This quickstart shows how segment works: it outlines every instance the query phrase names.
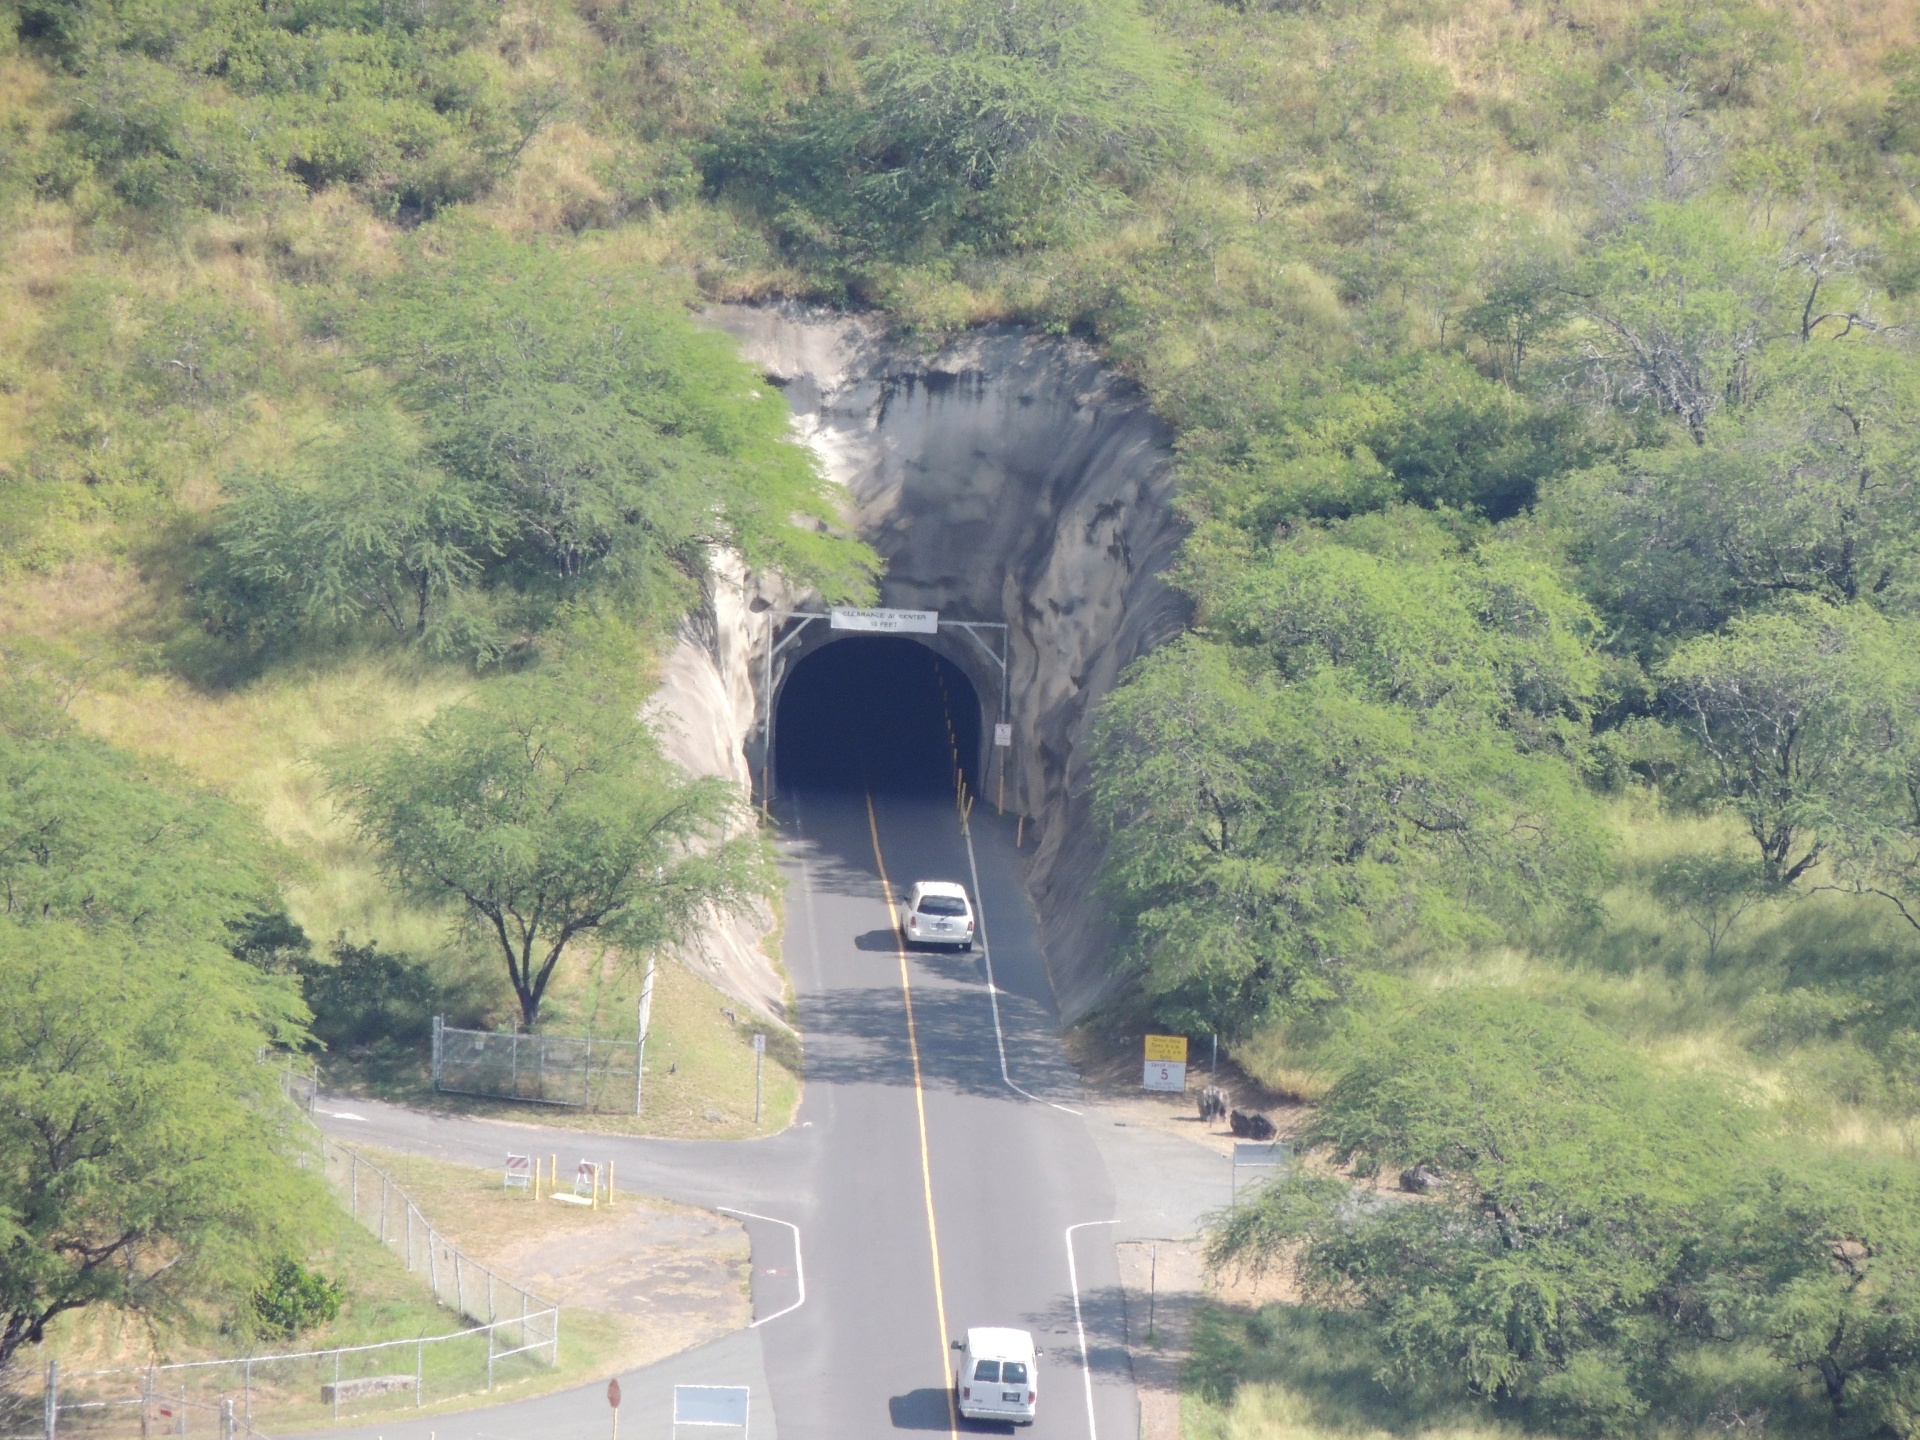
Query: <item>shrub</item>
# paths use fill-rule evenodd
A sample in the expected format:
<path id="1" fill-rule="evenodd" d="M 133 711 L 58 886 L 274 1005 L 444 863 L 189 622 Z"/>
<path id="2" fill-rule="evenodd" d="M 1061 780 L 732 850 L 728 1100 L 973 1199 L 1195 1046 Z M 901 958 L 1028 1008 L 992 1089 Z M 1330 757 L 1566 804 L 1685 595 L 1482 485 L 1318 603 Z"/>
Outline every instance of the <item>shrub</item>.
<path id="1" fill-rule="evenodd" d="M 404 953 L 381 951 L 376 941 L 357 946 L 343 934 L 332 945 L 328 961 L 305 958 L 300 964 L 304 993 L 314 1016 L 312 1034 L 332 1049 L 386 1039 L 420 1036 L 429 1025 L 439 991 L 425 967 Z"/>
<path id="2" fill-rule="evenodd" d="M 337 1317 L 344 1297 L 344 1288 L 340 1282 L 308 1269 L 291 1257 L 278 1260 L 263 1284 L 253 1292 L 252 1301 L 254 1315 L 264 1328 L 289 1338 L 332 1321 Z"/>

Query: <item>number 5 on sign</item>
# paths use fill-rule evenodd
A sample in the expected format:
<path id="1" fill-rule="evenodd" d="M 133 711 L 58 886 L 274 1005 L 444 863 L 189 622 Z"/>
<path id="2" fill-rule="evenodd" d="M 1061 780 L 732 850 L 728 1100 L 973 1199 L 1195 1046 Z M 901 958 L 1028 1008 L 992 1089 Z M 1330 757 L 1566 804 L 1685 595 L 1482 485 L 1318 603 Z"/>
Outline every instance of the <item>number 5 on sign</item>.
<path id="1" fill-rule="evenodd" d="M 1186 1037 L 1149 1035 L 1145 1039 L 1145 1062 L 1143 1084 L 1145 1089 L 1161 1091 L 1184 1091 L 1187 1053 Z"/>

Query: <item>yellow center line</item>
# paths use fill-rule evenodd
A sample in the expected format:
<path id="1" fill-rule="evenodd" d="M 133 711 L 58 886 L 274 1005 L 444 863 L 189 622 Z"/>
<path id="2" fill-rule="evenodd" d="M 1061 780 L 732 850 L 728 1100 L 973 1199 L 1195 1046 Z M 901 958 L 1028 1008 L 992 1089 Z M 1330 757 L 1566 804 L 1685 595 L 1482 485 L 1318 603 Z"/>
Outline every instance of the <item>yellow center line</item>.
<path id="1" fill-rule="evenodd" d="M 891 926 L 894 930 L 914 1082 L 914 1092 L 919 1130 L 919 1144 L 941 1352 L 941 1371 L 948 1404 L 950 1435 L 957 1440 L 957 1416 L 952 1386 L 946 1384 L 951 1351 L 945 1312 L 943 1287 L 931 1175 L 929 1145 L 922 1076 L 910 984 L 907 956 L 892 888 L 883 857 L 870 790 L 865 798 L 874 855 L 885 892 Z"/>

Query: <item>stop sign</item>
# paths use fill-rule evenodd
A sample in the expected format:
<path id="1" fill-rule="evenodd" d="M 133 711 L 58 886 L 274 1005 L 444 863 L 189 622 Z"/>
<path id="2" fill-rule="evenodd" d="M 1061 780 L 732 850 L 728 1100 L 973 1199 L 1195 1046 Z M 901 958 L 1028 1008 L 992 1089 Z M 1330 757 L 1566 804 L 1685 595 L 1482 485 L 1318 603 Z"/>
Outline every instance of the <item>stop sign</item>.
<path id="1" fill-rule="evenodd" d="M 607 1397 L 610 1407 L 617 1410 L 621 1402 L 621 1390 L 617 1378 L 610 1380 L 607 1391 Z"/>

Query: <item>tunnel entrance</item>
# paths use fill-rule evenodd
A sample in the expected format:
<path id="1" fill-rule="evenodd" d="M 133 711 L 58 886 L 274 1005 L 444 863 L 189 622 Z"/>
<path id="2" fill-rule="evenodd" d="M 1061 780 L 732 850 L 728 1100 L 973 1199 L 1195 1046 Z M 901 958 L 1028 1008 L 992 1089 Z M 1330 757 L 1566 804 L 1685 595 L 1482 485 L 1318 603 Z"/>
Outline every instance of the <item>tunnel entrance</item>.
<path id="1" fill-rule="evenodd" d="M 873 790 L 894 793 L 952 793 L 956 762 L 970 789 L 978 794 L 977 760 L 980 740 L 980 706 L 975 688 L 960 668 L 917 641 L 872 635 L 836 641 L 800 658 L 781 689 L 776 710 L 773 742 L 776 787 L 809 790 Z"/>

